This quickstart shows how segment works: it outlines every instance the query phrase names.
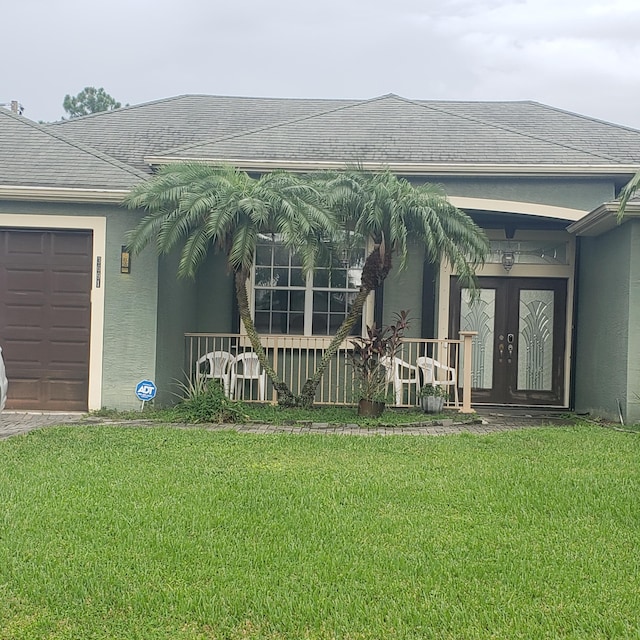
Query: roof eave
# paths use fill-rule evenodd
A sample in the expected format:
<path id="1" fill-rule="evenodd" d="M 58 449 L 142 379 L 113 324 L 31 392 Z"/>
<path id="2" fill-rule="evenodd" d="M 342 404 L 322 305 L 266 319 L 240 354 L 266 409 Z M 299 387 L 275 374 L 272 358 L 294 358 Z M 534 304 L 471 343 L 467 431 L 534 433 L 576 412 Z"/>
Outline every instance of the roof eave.
<path id="1" fill-rule="evenodd" d="M 202 163 L 214 165 L 229 164 L 246 171 L 265 172 L 277 170 L 285 170 L 299 172 L 319 171 L 333 169 L 342 169 L 350 164 L 356 165 L 364 170 L 373 171 L 388 170 L 404 175 L 457 176 L 479 175 L 494 176 L 522 175 L 531 176 L 546 176 L 553 175 L 594 177 L 599 176 L 616 177 L 627 179 L 638 171 L 638 165 L 621 165 L 519 164 L 473 164 L 451 163 L 389 162 L 357 162 L 325 160 L 300 160 L 228 158 L 212 158 L 193 156 L 151 156 L 145 157 L 145 161 L 152 167 L 179 163 Z"/>
<path id="2" fill-rule="evenodd" d="M 625 214 L 622 220 L 618 222 L 618 213 L 619 201 L 612 201 L 601 205 L 589 213 L 581 219 L 573 223 L 568 227 L 568 231 L 578 236 L 599 236 L 613 229 L 617 226 L 626 222 L 631 219 L 640 218 L 640 202 L 632 202 L 628 203 L 625 210 Z"/>
<path id="3" fill-rule="evenodd" d="M 103 203 L 108 204 L 121 203 L 124 197 L 129 193 L 129 189 L 104 189 L 70 188 L 4 185 L 0 187 L 0 199 L 9 200 L 50 202 L 91 203 Z"/>

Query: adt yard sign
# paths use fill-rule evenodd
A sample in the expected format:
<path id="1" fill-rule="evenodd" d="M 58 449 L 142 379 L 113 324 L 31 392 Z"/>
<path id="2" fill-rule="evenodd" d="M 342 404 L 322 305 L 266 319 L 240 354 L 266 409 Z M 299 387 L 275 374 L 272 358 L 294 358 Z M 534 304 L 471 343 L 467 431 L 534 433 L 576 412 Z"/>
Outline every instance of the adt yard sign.
<path id="1" fill-rule="evenodd" d="M 141 380 L 137 385 L 135 391 L 137 398 L 143 402 L 151 400 L 155 398 L 157 390 L 156 386 L 153 381 L 147 380 Z"/>

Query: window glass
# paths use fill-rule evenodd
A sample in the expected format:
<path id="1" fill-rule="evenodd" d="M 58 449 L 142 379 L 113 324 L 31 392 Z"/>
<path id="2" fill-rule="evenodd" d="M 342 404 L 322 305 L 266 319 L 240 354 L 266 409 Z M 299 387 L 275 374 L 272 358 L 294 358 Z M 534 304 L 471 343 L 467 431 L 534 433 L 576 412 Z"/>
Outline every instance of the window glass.
<path id="1" fill-rule="evenodd" d="M 345 235 L 342 242 L 327 261 L 327 265 L 316 268 L 314 272 L 305 277 L 300 266 L 300 259 L 282 244 L 275 235 L 263 235 L 257 244 L 254 274 L 254 308 L 256 329 L 262 333 L 305 335 L 333 335 L 348 313 L 360 285 L 365 256 L 361 240 L 353 234 Z M 359 334 L 362 329 L 362 323 L 357 323 L 352 333 Z"/>

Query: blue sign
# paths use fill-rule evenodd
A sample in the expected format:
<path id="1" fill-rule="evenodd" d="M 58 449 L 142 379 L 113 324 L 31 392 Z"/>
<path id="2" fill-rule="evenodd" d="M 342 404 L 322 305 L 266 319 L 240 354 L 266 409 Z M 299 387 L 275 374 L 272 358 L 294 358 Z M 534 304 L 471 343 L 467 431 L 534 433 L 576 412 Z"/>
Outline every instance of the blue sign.
<path id="1" fill-rule="evenodd" d="M 156 386 L 153 381 L 147 380 L 142 380 L 137 384 L 136 388 L 135 393 L 138 399 L 142 401 L 148 401 L 153 399 L 156 395 L 157 390 Z"/>

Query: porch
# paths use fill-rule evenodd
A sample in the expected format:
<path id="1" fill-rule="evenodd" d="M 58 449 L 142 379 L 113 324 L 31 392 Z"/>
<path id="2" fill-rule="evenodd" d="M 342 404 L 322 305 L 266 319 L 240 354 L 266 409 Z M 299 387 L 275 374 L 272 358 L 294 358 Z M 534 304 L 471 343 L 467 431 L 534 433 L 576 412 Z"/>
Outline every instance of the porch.
<path id="1" fill-rule="evenodd" d="M 472 339 L 476 332 L 460 332 L 460 339 L 403 339 L 400 351 L 387 368 L 387 380 L 391 407 L 415 407 L 420 403 L 419 392 L 422 386 L 429 383 L 442 386 L 446 389 L 445 407 L 465 413 L 472 412 L 471 403 Z M 185 368 L 193 379 L 200 376 L 219 380 L 228 396 L 247 402 L 277 403 L 277 393 L 260 365 L 248 339 L 245 334 L 199 333 L 185 333 Z M 271 366 L 294 394 L 299 394 L 306 380 L 313 375 L 329 343 L 326 337 L 314 337 L 283 335 L 262 336 L 262 343 Z M 358 400 L 353 391 L 354 381 L 349 355 L 353 348 L 350 341 L 346 340 L 329 362 L 315 396 L 315 404 L 354 405 Z"/>

